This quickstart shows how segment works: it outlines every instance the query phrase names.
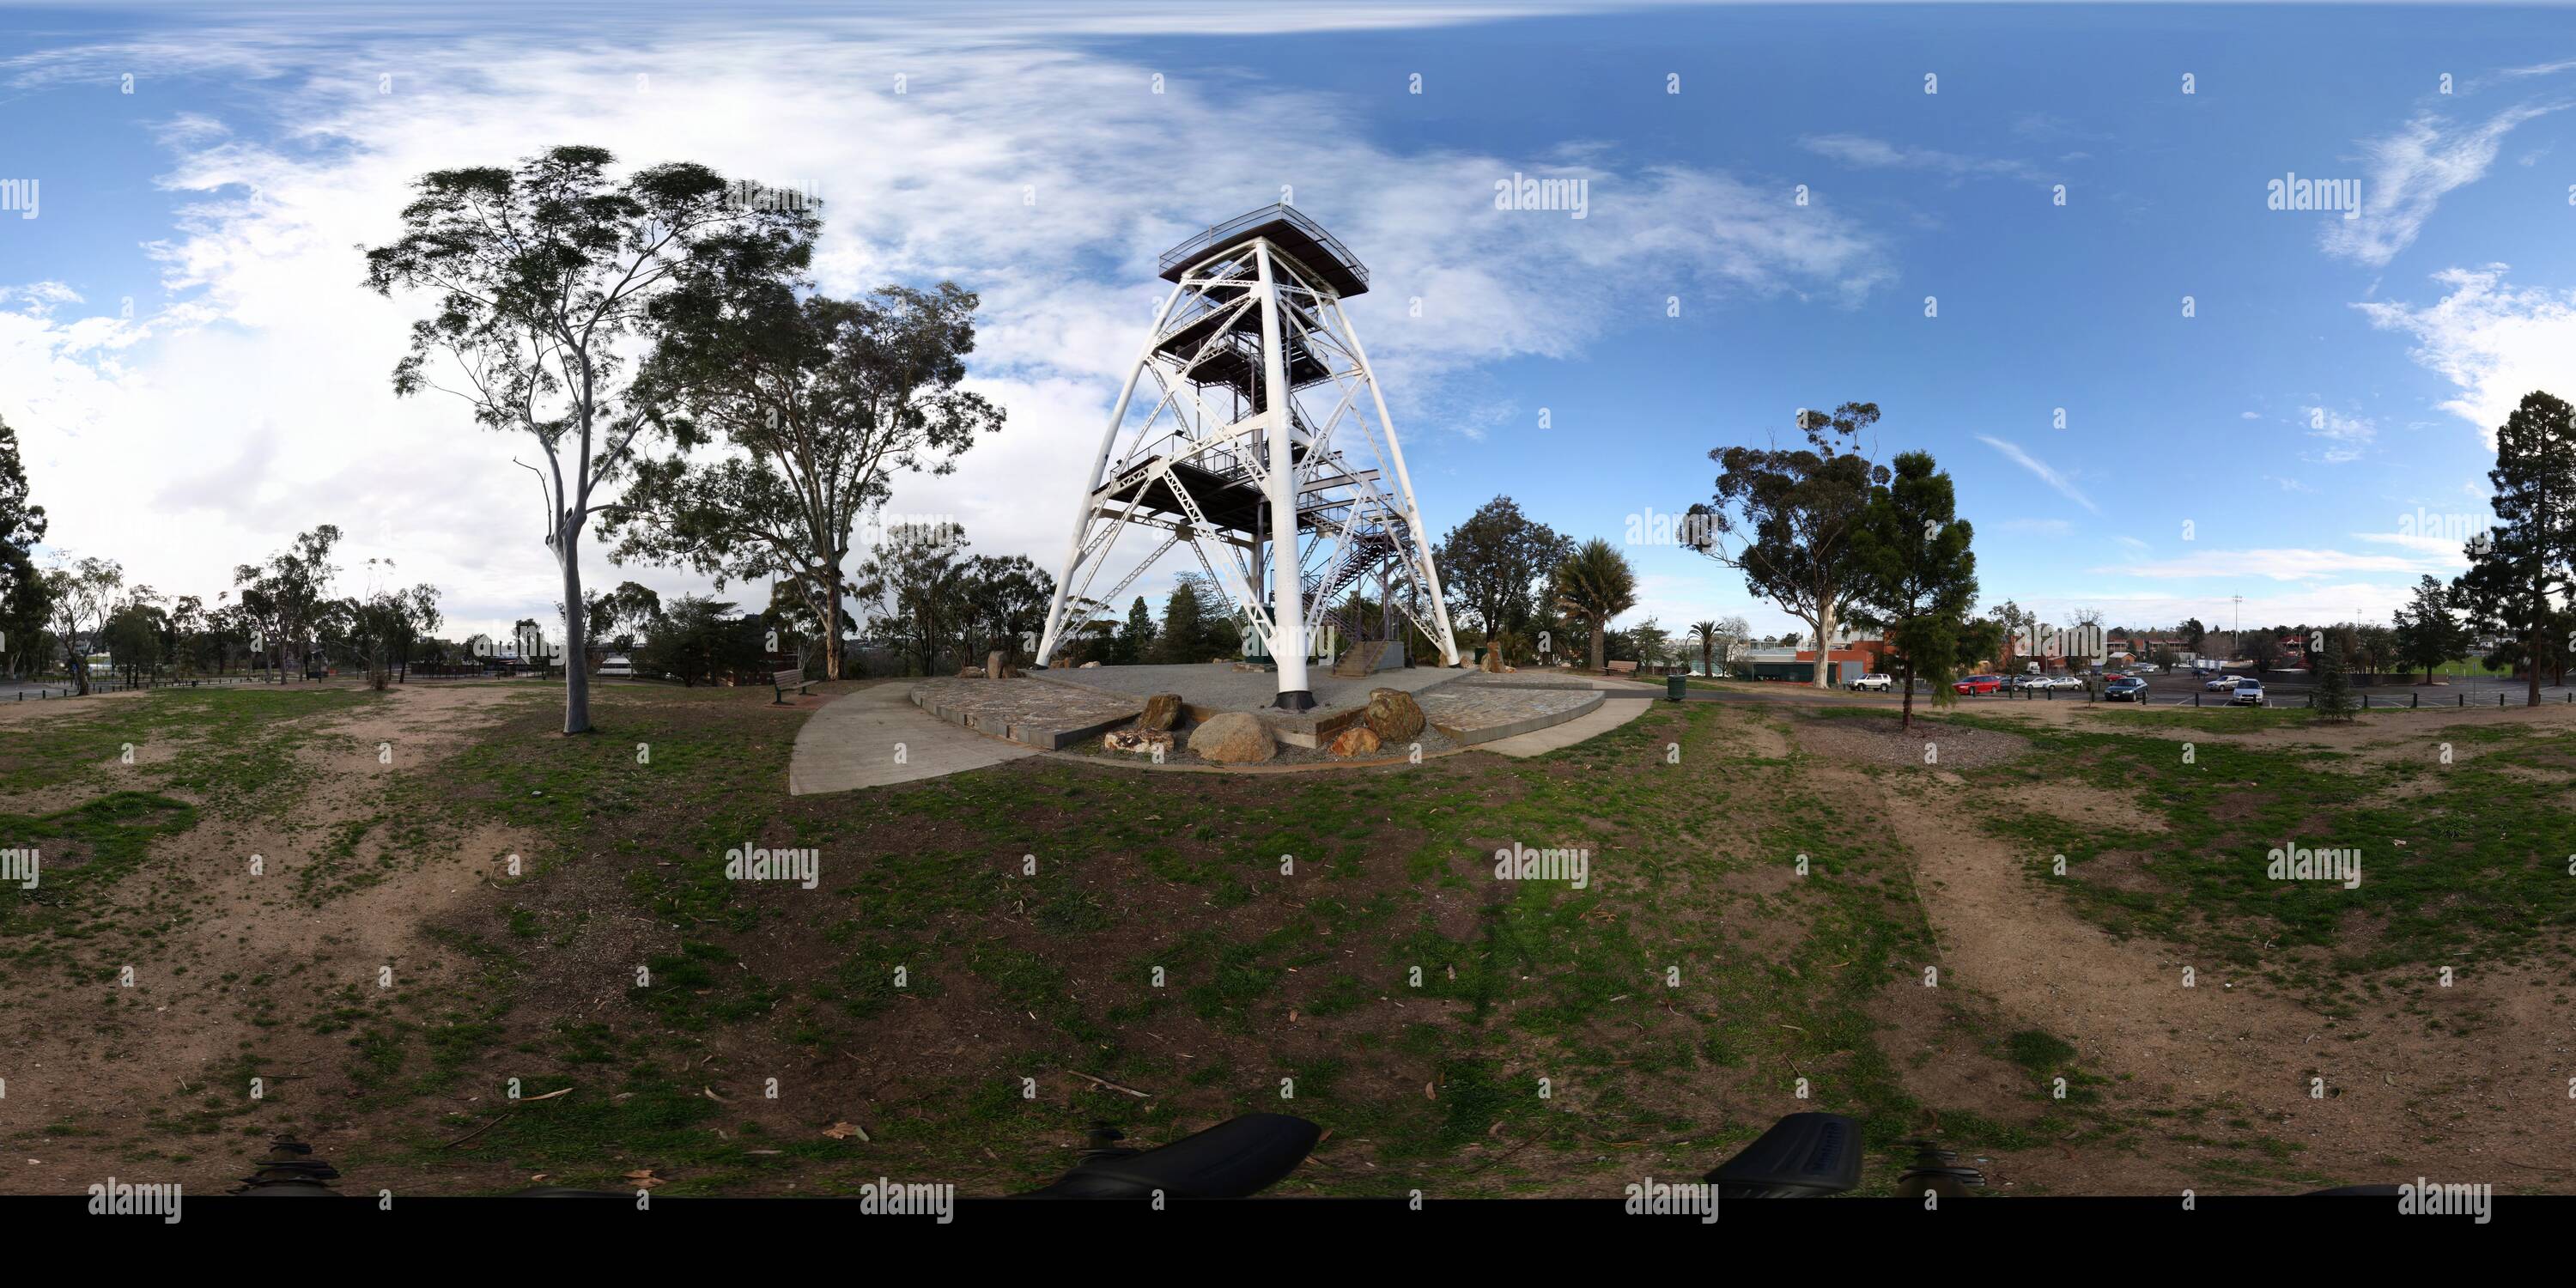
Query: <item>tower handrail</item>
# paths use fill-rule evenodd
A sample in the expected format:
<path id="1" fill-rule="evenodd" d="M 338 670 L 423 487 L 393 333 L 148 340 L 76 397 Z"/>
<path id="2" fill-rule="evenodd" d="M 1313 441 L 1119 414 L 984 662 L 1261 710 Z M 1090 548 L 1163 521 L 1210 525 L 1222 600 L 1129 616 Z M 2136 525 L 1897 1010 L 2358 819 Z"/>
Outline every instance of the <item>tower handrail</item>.
<path id="1" fill-rule="evenodd" d="M 1298 229 L 1330 253 L 1363 284 L 1369 281 L 1368 270 L 1340 241 L 1308 216 L 1283 202 L 1260 208 L 1208 228 L 1178 244 L 1160 258 L 1158 269 L 1165 272 L 1204 257 L 1229 237 L 1274 220 L 1283 220 Z"/>

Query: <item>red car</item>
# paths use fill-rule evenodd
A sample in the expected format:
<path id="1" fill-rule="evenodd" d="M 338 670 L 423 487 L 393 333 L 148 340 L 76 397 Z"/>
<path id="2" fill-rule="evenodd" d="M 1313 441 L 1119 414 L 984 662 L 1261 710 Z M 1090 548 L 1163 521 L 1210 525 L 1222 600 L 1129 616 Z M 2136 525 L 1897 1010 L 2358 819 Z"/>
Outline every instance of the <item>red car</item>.
<path id="1" fill-rule="evenodd" d="M 2001 686 L 2001 677 L 1992 675 L 1976 675 L 1962 678 L 1954 684 L 1954 692 L 1961 695 L 1988 695 L 1996 693 Z"/>

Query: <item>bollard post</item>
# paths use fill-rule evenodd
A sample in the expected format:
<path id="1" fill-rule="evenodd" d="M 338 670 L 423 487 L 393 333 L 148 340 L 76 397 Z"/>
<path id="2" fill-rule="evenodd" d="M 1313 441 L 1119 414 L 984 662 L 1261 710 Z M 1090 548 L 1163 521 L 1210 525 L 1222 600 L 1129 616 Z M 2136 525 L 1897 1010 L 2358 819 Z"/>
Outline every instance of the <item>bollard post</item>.
<path id="1" fill-rule="evenodd" d="M 2410 696 L 2410 709 L 2420 708 L 2420 693 L 2412 693 Z"/>

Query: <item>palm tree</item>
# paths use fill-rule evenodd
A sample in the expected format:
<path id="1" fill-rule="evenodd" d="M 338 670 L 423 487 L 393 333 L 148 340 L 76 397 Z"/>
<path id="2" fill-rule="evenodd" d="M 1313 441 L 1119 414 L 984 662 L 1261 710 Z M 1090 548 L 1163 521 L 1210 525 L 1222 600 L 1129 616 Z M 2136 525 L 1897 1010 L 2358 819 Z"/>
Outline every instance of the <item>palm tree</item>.
<path id="1" fill-rule="evenodd" d="M 1690 636 L 1699 642 L 1702 658 L 1704 675 L 1714 679 L 1713 662 L 1714 645 L 1720 629 L 1716 621 L 1700 621 L 1689 627 Z"/>
<path id="2" fill-rule="evenodd" d="M 1604 539 L 1594 538 L 1565 557 L 1552 572 L 1551 594 L 1563 612 L 1587 625 L 1590 638 L 1590 668 L 1596 672 L 1605 670 L 1605 638 L 1608 622 L 1635 605 L 1635 575 L 1625 556 Z"/>

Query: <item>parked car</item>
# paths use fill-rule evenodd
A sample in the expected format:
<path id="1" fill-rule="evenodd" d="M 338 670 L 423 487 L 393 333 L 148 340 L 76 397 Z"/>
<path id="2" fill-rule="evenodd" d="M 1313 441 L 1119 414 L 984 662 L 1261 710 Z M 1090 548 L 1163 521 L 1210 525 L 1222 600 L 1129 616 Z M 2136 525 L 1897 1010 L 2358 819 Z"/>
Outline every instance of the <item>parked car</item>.
<path id="1" fill-rule="evenodd" d="M 1997 693 L 2002 684 L 2001 677 L 1993 675 L 1976 675 L 1962 678 L 1954 683 L 1954 692 L 1963 695 L 1989 695 Z"/>
<path id="2" fill-rule="evenodd" d="M 2080 677 L 2072 675 L 2037 677 L 2037 687 L 2056 689 L 2082 689 L 2085 681 Z"/>
<path id="3" fill-rule="evenodd" d="M 2264 691 L 2259 681 L 2251 678 L 2240 678 L 2236 683 L 2230 701 L 2230 705 L 2244 705 L 2263 706 L 2265 698 Z"/>
<path id="4" fill-rule="evenodd" d="M 2225 691 L 2234 689 L 2239 682 L 2241 677 L 2223 674 L 2214 677 L 2205 682 L 2203 691 L 2212 692 Z"/>
<path id="5" fill-rule="evenodd" d="M 1846 687 L 1853 691 L 1889 691 L 1892 687 L 1892 677 L 1886 674 L 1876 673 L 1869 673 L 1860 676 L 1849 682 Z"/>
<path id="6" fill-rule="evenodd" d="M 597 673 L 603 677 L 631 677 L 634 673 L 630 656 L 622 654 L 611 654 L 605 658 Z"/>
<path id="7" fill-rule="evenodd" d="M 2107 701 L 2133 701 L 2142 703 L 2146 701 L 2149 688 L 2148 682 L 2140 676 L 2123 674 L 2108 677 L 2103 689 L 2103 698 Z"/>

